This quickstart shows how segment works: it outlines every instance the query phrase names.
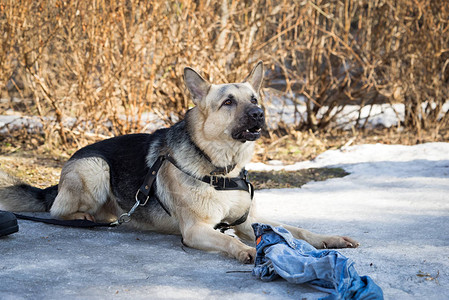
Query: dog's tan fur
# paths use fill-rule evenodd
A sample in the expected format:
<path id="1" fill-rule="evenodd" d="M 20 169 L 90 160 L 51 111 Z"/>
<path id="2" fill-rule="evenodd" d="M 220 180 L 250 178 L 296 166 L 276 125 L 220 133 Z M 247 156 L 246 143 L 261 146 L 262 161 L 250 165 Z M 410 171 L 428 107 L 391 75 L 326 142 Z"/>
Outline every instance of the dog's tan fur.
<path id="1" fill-rule="evenodd" d="M 254 261 L 255 249 L 232 237 L 213 229 L 215 225 L 221 222 L 231 223 L 249 211 L 247 220 L 234 228 L 240 239 L 254 241 L 254 235 L 251 224 L 257 222 L 277 226 L 282 224 L 258 218 L 256 208 L 256 199 L 252 200 L 247 192 L 238 190 L 230 191 L 218 191 L 211 186 L 200 182 L 188 175 L 172 164 L 164 163 L 158 173 L 158 196 L 171 213 L 171 216 L 163 212 L 150 212 L 145 215 L 136 214 L 131 223 L 136 227 L 156 231 L 181 234 L 186 245 L 199 249 L 224 252 L 244 263 Z M 254 149 L 254 142 L 236 140 L 232 135 L 245 112 L 245 107 L 254 106 L 252 95 L 258 95 L 263 80 L 263 66 L 260 62 L 253 70 L 244 83 L 215 85 L 209 83 L 191 69 L 186 69 L 185 76 L 186 84 L 193 97 L 194 107 L 186 117 L 186 126 L 192 140 L 211 159 L 213 166 L 222 167 L 235 164 L 235 168 L 226 177 L 237 177 L 240 171 L 251 159 Z M 53 216 L 64 219 L 110 220 L 127 210 L 126 205 L 119 205 L 119 199 L 112 193 L 110 167 L 106 161 L 100 157 L 88 157 L 69 161 L 63 168 L 56 198 L 50 210 Z M 327 247 L 332 248 L 357 247 L 359 243 L 347 237 L 319 235 L 297 227 L 282 225 L 297 238 L 305 240 L 317 248 Z M 211 171 L 211 166 L 198 158 L 187 156 L 189 144 L 182 144 L 176 149 L 167 149 L 182 169 L 197 177 L 203 176 Z M 219 106 L 229 94 L 233 94 L 235 103 L 233 107 L 224 109 Z M 19 207 L 11 201 L 0 200 L 4 208 L 12 210 Z M 153 163 L 158 154 L 151 150 L 146 159 L 149 166 Z"/>

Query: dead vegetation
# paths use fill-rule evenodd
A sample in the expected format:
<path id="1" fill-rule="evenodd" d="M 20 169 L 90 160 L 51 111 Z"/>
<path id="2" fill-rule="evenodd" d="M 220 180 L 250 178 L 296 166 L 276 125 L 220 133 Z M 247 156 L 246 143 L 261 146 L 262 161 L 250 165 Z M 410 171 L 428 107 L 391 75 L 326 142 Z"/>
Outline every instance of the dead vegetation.
<path id="1" fill-rule="evenodd" d="M 404 0 L 392 2 L 379 0 L 287 1 L 184 0 L 180 1 L 117 1 L 5 0 L 0 2 L 0 68 L 1 112 L 39 116 L 43 124 L 44 143 L 50 148 L 57 148 L 67 151 L 105 137 L 148 130 L 149 112 L 168 125 L 176 121 L 191 106 L 181 78 L 183 68 L 188 65 L 198 69 L 213 82 L 241 81 L 252 64 L 262 58 L 267 66 L 266 91 L 282 93 L 298 106 L 306 105 L 308 112 L 291 125 L 295 130 L 328 132 L 345 104 L 370 105 L 377 102 L 403 102 L 406 108 L 405 118 L 398 130 L 414 131 L 418 141 L 443 139 L 449 123 L 449 114 L 442 109 L 449 95 L 449 7 L 445 0 Z M 360 118 L 355 128 L 364 128 L 368 119 Z M 269 132 L 273 144 L 282 134 Z M 290 137 L 301 143 L 301 133 Z M 284 133 L 296 132 L 284 126 Z"/>

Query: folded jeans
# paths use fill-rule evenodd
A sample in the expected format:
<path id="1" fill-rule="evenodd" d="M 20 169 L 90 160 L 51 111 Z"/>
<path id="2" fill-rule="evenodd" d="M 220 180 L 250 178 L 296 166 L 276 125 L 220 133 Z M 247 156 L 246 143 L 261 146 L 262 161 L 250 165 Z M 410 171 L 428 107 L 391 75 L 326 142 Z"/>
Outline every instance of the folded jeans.
<path id="1" fill-rule="evenodd" d="M 280 226 L 276 227 L 269 225 L 256 223 L 252 225 L 256 236 L 257 250 L 253 275 L 264 281 L 270 281 L 275 279 L 281 277 L 290 282 L 298 284 L 308 283 L 321 291 L 323 291 L 331 294 L 323 299 L 383 299 L 383 293 L 380 287 L 376 285 L 370 277 L 366 276 L 359 276 L 350 260 L 337 251 L 333 250 L 318 250 L 303 240 L 295 239 L 288 230 Z"/>

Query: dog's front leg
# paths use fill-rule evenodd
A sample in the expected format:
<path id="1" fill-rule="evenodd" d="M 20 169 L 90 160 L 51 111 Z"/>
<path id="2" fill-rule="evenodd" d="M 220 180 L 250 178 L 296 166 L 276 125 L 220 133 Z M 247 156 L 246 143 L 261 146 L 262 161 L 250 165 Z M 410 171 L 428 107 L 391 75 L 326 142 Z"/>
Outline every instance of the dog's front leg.
<path id="1" fill-rule="evenodd" d="M 254 240 L 255 236 L 253 230 L 251 226 L 252 223 L 262 223 L 271 225 L 275 227 L 278 226 L 282 226 L 289 231 L 290 231 L 295 238 L 304 240 L 315 247 L 319 249 L 328 248 L 355 248 L 359 246 L 359 243 L 355 240 L 351 238 L 343 236 L 338 236 L 324 235 L 313 233 L 309 231 L 298 227 L 282 224 L 281 223 L 257 217 L 250 213 L 250 215 L 247 220 L 243 224 L 236 226 L 235 230 L 237 235 L 241 238 L 247 240 Z"/>
<path id="2" fill-rule="evenodd" d="M 269 221 L 264 222 L 273 226 L 278 226 L 282 225 L 286 229 L 292 233 L 295 238 L 304 240 L 316 248 L 320 249 L 331 248 L 355 248 L 359 246 L 359 243 L 355 240 L 351 238 L 344 236 L 328 235 L 324 235 L 311 232 L 302 228 L 297 227 L 283 224 L 277 222 Z"/>
<path id="3" fill-rule="evenodd" d="M 237 239 L 222 233 L 216 230 L 214 230 L 212 224 L 202 223 L 194 223 L 193 225 L 185 227 L 181 229 L 184 243 L 185 244 L 190 247 L 202 250 L 211 251 L 219 251 L 224 252 L 238 259 L 240 262 L 248 264 L 253 262 L 256 255 L 255 249 L 244 244 Z"/>

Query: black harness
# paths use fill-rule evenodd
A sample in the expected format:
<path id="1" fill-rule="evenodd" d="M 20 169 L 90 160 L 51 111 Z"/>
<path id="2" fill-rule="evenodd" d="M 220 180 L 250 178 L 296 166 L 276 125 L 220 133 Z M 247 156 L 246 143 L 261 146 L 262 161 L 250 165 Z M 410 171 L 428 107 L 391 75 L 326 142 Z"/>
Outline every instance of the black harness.
<path id="1" fill-rule="evenodd" d="M 247 171 L 243 168 L 237 177 L 229 178 L 215 176 L 217 175 L 225 175 L 234 169 L 235 165 L 222 168 L 217 168 L 209 174 L 212 175 L 199 178 L 182 169 L 170 155 L 160 155 L 148 171 L 143 183 L 136 193 L 136 203 L 129 212 L 122 214 L 117 221 L 110 223 L 98 223 L 87 220 L 69 220 L 49 219 L 17 214 L 15 214 L 17 218 L 22 219 L 46 223 L 56 225 L 72 227 L 85 227 L 89 228 L 96 227 L 114 227 L 130 221 L 132 215 L 137 207 L 146 205 L 149 199 L 155 199 L 168 215 L 171 216 L 171 214 L 167 207 L 163 204 L 157 196 L 156 187 L 156 180 L 157 174 L 163 163 L 166 160 L 173 164 L 179 170 L 195 179 L 211 185 L 217 190 L 221 191 L 232 190 L 241 190 L 250 193 L 252 201 L 254 194 L 254 188 L 247 178 Z M 231 223 L 221 222 L 215 225 L 214 229 L 222 231 L 222 233 L 233 226 L 241 224 L 245 222 L 249 213 L 249 208 L 243 216 Z M 144 196 L 143 202 L 140 198 L 140 194 Z"/>
<path id="2" fill-rule="evenodd" d="M 170 211 L 159 198 L 157 194 L 156 176 L 164 161 L 168 161 L 178 169 L 190 177 L 208 184 L 219 191 L 235 190 L 239 190 L 248 192 L 253 200 L 254 194 L 254 188 L 248 179 L 246 170 L 242 169 L 237 177 L 228 178 L 223 176 L 228 174 L 235 169 L 236 165 L 231 165 L 224 167 L 216 167 L 211 160 L 191 139 L 187 131 L 186 133 L 192 148 L 200 159 L 206 159 L 214 168 L 209 175 L 201 177 L 197 177 L 180 167 L 176 161 L 170 154 L 160 155 L 149 169 L 142 184 L 136 193 L 135 198 L 136 202 L 129 211 L 119 216 L 117 220 L 111 223 L 98 223 L 87 220 L 68 220 L 46 219 L 31 216 L 17 215 L 18 218 L 48 223 L 62 226 L 85 227 L 92 227 L 105 226 L 112 227 L 131 221 L 131 216 L 139 206 L 145 206 L 150 198 L 155 200 L 164 210 L 171 217 Z M 109 157 L 116 152 L 103 154 L 100 148 L 93 144 L 78 151 L 72 158 L 99 157 L 103 159 L 109 163 Z M 229 224 L 225 222 L 221 222 L 213 228 L 223 231 L 246 221 L 249 213 L 249 209 L 244 215 Z M 57 185 L 46 189 L 47 193 L 57 193 Z M 121 142 L 126 142 L 131 137 L 126 135 L 119 138 Z M 139 141 L 147 143 L 146 139 L 141 136 Z M 117 140 L 110 139 L 99 143 L 104 143 Z M 118 156 L 127 154 L 119 151 Z M 115 144 L 111 142 L 113 147 Z M 48 202 L 50 206 L 52 202 Z M 128 139 L 123 141 L 124 138 Z"/>
<path id="3" fill-rule="evenodd" d="M 229 178 L 215 176 L 218 175 L 226 175 L 235 168 L 235 166 L 217 167 L 210 173 L 210 176 L 197 177 L 182 169 L 171 155 L 169 154 L 159 156 L 150 168 L 145 178 L 143 183 L 137 192 L 136 196 L 136 200 L 142 201 L 138 198 L 141 193 L 144 197 L 141 206 L 145 205 L 149 199 L 155 199 L 168 215 L 172 216 L 168 209 L 157 196 L 156 191 L 156 180 L 157 174 L 164 161 L 168 161 L 179 170 L 191 177 L 213 186 L 217 191 L 240 190 L 250 193 L 252 201 L 254 194 L 254 187 L 249 181 L 247 176 L 248 172 L 244 169 L 241 170 L 238 177 L 233 177 Z M 243 216 L 230 224 L 222 222 L 214 226 L 214 229 L 218 229 L 223 232 L 233 226 L 239 225 L 246 221 L 249 213 L 249 209 Z M 202 152 L 203 156 L 211 162 L 209 158 L 205 153 L 198 149 L 198 150 Z"/>

